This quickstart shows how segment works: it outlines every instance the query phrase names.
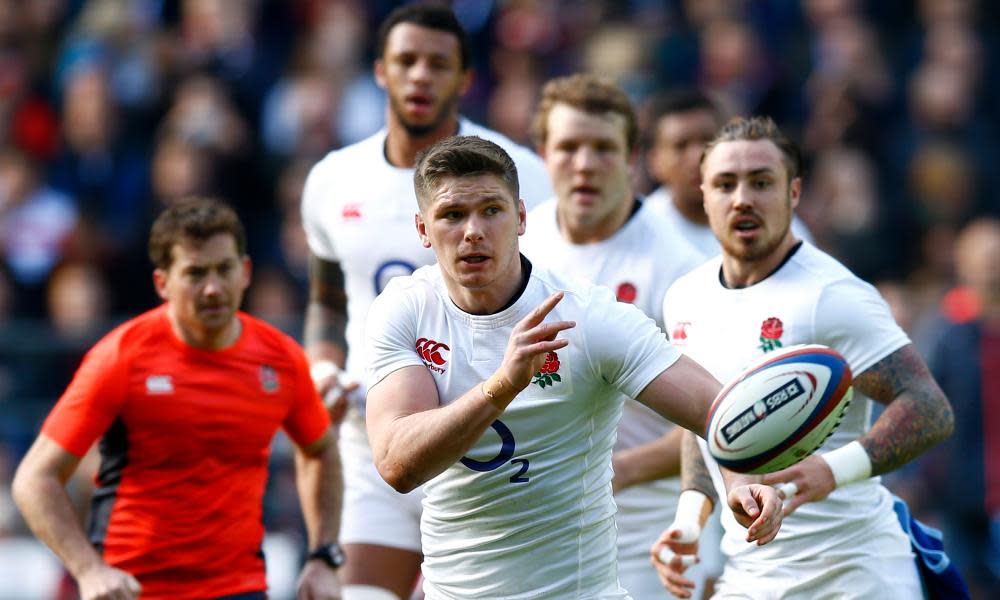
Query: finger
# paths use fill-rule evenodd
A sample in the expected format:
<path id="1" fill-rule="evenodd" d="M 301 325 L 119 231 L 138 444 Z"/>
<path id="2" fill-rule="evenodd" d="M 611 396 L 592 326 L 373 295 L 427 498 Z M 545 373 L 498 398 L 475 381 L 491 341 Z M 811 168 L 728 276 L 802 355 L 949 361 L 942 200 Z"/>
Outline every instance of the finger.
<path id="1" fill-rule="evenodd" d="M 546 340 L 551 341 L 562 331 L 576 327 L 576 321 L 556 321 L 554 322 L 548 322 L 540 324 L 528 330 L 523 333 L 523 338 L 533 341 L 542 340 Z"/>
<path id="2" fill-rule="evenodd" d="M 798 495 L 789 500 L 784 503 L 782 512 L 784 517 L 791 515 L 795 510 L 807 501 L 807 498 L 803 495 Z"/>
<path id="3" fill-rule="evenodd" d="M 532 357 L 549 352 L 555 351 L 568 346 L 570 340 L 563 338 L 559 338 L 551 341 L 543 341 L 532 344 L 523 348 L 524 356 L 528 357 Z"/>
<path id="4" fill-rule="evenodd" d="M 521 322 L 524 327 L 530 329 L 541 323 L 544 319 L 559 302 L 564 296 L 562 290 L 554 293 L 547 298 L 525 317 Z"/>
<path id="5" fill-rule="evenodd" d="M 682 571 L 691 566 L 697 564 L 699 560 L 697 555 L 689 554 L 685 555 L 681 554 L 676 554 L 668 548 L 664 547 L 659 550 L 656 556 L 658 561 L 678 571 Z"/>
<path id="6" fill-rule="evenodd" d="M 792 499 L 798 492 L 798 487 L 796 483 L 792 481 L 781 483 L 774 485 L 781 498 L 788 500 Z"/>

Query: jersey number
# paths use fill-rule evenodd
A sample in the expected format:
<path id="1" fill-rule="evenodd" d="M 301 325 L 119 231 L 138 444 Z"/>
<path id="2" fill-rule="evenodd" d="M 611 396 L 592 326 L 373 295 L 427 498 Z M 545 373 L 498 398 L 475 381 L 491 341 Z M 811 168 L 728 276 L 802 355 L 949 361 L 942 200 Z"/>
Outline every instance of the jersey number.
<path id="1" fill-rule="evenodd" d="M 491 425 L 499 436 L 502 443 L 498 455 L 490 461 L 479 461 L 465 457 L 461 458 L 460 462 L 468 468 L 478 472 L 489 472 L 507 464 L 520 465 L 520 470 L 509 479 L 510 483 L 524 483 L 530 481 L 526 474 L 529 468 L 529 460 L 521 458 L 513 459 L 516 444 L 511 430 L 499 420 L 495 420 Z"/>

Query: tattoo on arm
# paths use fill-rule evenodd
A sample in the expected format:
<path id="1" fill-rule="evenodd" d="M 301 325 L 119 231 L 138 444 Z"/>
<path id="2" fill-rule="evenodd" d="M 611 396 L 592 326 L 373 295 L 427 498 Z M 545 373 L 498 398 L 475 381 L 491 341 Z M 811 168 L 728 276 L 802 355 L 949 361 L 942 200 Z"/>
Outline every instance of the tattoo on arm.
<path id="1" fill-rule="evenodd" d="M 718 498 L 707 466 L 703 458 L 695 435 L 689 431 L 684 431 L 681 442 L 681 490 L 692 489 L 701 492 L 711 500 L 713 504 L 717 504 Z"/>
<path id="2" fill-rule="evenodd" d="M 304 341 L 307 348 L 323 342 L 335 344 L 342 348 L 346 348 L 345 332 L 347 317 L 347 298 L 344 283 L 344 274 L 338 262 L 328 261 L 310 254 L 309 265 L 309 300 L 305 321 Z"/>
<path id="3" fill-rule="evenodd" d="M 872 461 L 872 475 L 878 475 L 891 471 L 909 462 L 922 453 L 950 436 L 954 426 L 951 406 L 929 371 L 924 361 L 911 343 L 889 355 L 855 378 L 854 386 L 866 395 L 887 406 L 870 431 L 859 440 Z"/>

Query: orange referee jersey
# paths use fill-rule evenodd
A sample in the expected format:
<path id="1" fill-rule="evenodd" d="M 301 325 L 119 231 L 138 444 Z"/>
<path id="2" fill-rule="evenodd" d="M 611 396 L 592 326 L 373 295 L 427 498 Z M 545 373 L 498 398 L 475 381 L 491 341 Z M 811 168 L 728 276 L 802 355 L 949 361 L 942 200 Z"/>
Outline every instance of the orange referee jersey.
<path id="1" fill-rule="evenodd" d="M 292 339 L 246 313 L 237 313 L 244 327 L 236 344 L 221 351 L 198 350 L 182 342 L 172 330 L 164 305 L 121 325 L 96 344 L 86 356 L 71 383 L 46 420 L 41 431 L 74 455 L 81 456 L 101 434 L 101 457 L 88 534 L 108 563 L 131 573 L 143 584 L 143 598 L 204 598 L 266 589 L 263 555 L 262 501 L 265 490 L 270 443 L 280 425 L 299 446 L 315 442 L 329 427 L 328 415 L 315 391 L 303 351 Z"/>

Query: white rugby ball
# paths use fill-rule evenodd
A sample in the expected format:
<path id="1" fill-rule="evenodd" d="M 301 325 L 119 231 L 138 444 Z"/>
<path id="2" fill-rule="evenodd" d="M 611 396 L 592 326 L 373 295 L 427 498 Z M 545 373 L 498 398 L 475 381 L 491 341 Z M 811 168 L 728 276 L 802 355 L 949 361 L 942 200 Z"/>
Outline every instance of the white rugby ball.
<path id="1" fill-rule="evenodd" d="M 793 346 L 764 355 L 723 388 L 713 403 L 708 417 L 707 442 L 710 453 L 720 465 L 737 472 L 756 474 L 778 471 L 799 462 L 819 448 L 840 423 L 850 404 L 852 375 L 849 365 L 839 353 L 829 347 L 813 344 Z"/>

